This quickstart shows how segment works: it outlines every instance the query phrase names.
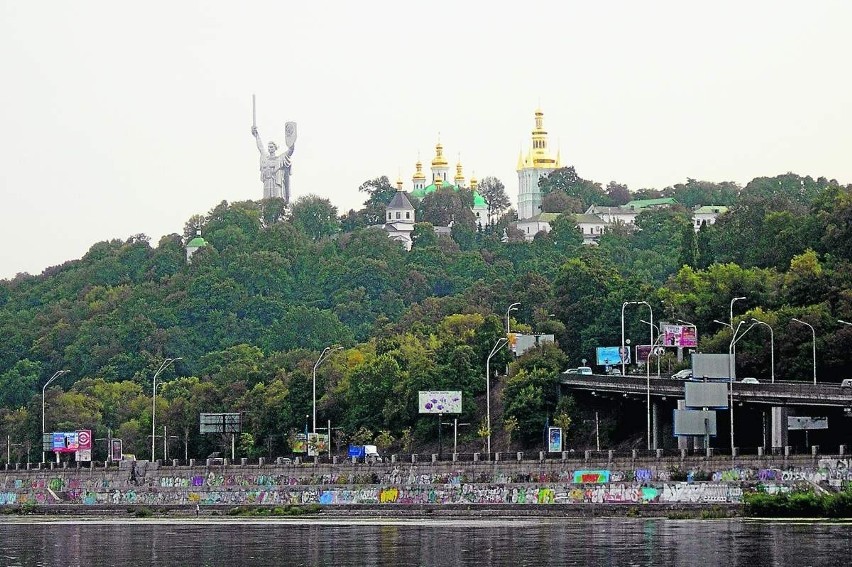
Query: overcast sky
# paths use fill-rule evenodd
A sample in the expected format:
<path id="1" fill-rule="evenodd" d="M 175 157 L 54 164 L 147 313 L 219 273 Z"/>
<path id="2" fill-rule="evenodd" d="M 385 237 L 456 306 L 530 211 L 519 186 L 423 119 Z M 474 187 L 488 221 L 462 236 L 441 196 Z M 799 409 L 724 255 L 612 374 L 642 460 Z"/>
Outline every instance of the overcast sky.
<path id="1" fill-rule="evenodd" d="M 517 153 L 528 148 L 536 106 L 543 110 L 552 145 L 586 179 L 624 182 L 632 189 L 659 188 L 693 179 L 746 183 L 755 176 L 792 172 L 852 183 L 852 82 L 849 41 L 852 1 L 589 2 L 578 1 L 503 3 L 467 1 L 220 2 L 216 1 L 82 2 L 0 0 L 0 279 L 80 258 L 95 242 L 145 233 L 156 244 L 164 234 L 180 233 L 190 216 L 207 212 L 220 202 L 261 199 L 257 151 L 251 135 L 251 95 L 257 95 L 257 122 L 262 138 L 283 144 L 285 121 L 299 123 L 292 181 L 293 198 L 312 193 L 330 199 L 341 213 L 362 206 L 361 182 L 383 175 L 409 183 L 419 154 L 428 169 L 439 134 L 452 168 L 460 155 L 467 176 L 497 176 L 517 203 Z"/>

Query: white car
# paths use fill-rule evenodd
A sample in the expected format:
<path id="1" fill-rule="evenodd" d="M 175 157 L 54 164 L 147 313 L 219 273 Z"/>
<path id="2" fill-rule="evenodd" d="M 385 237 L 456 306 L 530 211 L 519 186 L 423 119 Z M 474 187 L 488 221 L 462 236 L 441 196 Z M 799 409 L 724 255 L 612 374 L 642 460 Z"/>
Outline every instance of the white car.
<path id="1" fill-rule="evenodd" d="M 759 384 L 759 382 L 756 378 L 750 377 L 746 377 L 741 380 L 741 383 L 746 384 Z"/>
<path id="2" fill-rule="evenodd" d="M 672 379 L 681 380 L 688 380 L 692 378 L 692 369 L 685 369 L 679 371 L 671 376 Z"/>

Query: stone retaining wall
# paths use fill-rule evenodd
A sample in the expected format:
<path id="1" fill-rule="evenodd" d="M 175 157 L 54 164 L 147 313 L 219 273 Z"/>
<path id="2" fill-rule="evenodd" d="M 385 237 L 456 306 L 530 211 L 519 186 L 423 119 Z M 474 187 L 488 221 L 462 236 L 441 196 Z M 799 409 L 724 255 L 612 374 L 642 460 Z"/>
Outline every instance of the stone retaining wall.
<path id="1" fill-rule="evenodd" d="M 610 504 L 738 504 L 746 491 L 760 489 L 772 492 L 787 491 L 799 483 L 828 489 L 839 488 L 852 480 L 849 456 L 817 457 L 712 458 L 588 459 L 541 461 L 526 461 L 350 464 L 230 465 L 183 467 L 162 466 L 144 461 L 124 463 L 122 467 L 65 468 L 0 471 L 0 506 L 224 506 L 316 504 L 327 506 L 380 505 L 487 505 Z"/>

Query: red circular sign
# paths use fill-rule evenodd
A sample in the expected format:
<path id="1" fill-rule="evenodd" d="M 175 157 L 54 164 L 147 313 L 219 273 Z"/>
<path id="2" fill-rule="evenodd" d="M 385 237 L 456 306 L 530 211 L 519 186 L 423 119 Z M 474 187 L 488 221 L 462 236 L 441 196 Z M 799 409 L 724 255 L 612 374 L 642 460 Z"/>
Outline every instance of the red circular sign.
<path id="1" fill-rule="evenodd" d="M 86 430 L 81 430 L 83 431 L 78 431 L 78 444 L 80 448 L 89 448 L 91 442 L 90 431 Z"/>

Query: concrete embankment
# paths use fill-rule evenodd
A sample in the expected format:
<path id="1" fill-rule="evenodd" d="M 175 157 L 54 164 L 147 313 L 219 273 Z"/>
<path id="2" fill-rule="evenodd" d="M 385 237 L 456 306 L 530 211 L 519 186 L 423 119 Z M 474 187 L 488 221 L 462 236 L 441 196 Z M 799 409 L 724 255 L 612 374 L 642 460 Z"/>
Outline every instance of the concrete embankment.
<path id="1" fill-rule="evenodd" d="M 662 515 L 714 508 L 729 514 L 737 513 L 745 492 L 758 489 L 779 493 L 803 484 L 827 490 L 840 487 L 852 479 L 849 456 L 729 457 L 664 456 L 648 458 L 610 458 L 605 454 L 599 458 L 462 462 L 414 462 L 260 465 L 162 466 L 144 461 L 125 463 L 120 467 L 24 468 L 0 470 L 0 509 L 36 508 L 61 513 L 123 513 L 144 508 L 160 510 L 223 514 L 235 507 L 276 507 L 318 505 L 315 511 L 321 514 L 403 515 L 452 514 L 570 515 L 574 516 L 631 514 Z"/>

